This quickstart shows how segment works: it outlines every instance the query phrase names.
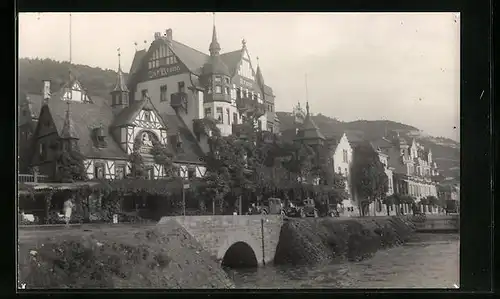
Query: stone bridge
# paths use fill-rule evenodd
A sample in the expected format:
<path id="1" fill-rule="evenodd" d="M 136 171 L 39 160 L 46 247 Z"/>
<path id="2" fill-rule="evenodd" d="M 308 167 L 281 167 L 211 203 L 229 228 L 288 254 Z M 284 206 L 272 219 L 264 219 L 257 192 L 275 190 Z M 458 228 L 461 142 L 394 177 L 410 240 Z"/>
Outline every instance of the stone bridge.
<path id="1" fill-rule="evenodd" d="M 278 215 L 219 215 L 215 216 L 188 216 L 164 217 L 160 220 L 159 225 L 168 221 L 174 219 L 188 231 L 207 250 L 224 266 L 236 267 L 264 265 L 273 261 L 279 239 L 281 228 L 283 221 L 282 217 Z"/>

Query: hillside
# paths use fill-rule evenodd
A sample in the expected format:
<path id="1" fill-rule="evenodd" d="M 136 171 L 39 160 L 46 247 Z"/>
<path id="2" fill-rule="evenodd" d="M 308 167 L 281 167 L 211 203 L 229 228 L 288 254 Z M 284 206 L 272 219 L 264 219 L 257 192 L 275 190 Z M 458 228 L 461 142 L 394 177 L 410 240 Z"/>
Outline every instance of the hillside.
<path id="1" fill-rule="evenodd" d="M 50 80 L 54 90 L 56 90 L 69 79 L 69 62 L 60 62 L 49 59 L 31 59 L 21 58 L 19 61 L 19 68 L 18 87 L 20 92 L 31 93 L 41 93 L 43 80 Z M 95 68 L 84 65 L 72 65 L 72 71 L 79 79 L 90 94 L 107 98 L 109 94 L 116 82 L 116 72 L 112 70 L 104 70 L 100 68 Z"/>
<path id="2" fill-rule="evenodd" d="M 397 131 L 402 135 L 411 138 L 413 137 L 426 147 L 432 150 L 434 158 L 438 164 L 438 167 L 443 170 L 443 174 L 447 177 L 453 177 L 458 179 L 460 176 L 460 144 L 450 139 L 441 137 L 433 137 L 423 133 L 416 128 L 408 125 L 396 122 L 384 120 L 377 120 L 373 121 L 361 120 L 350 122 L 344 122 L 319 114 L 312 117 L 322 133 L 327 137 L 341 136 L 343 132 L 348 131 L 366 140 L 373 140 L 385 136 L 386 131 L 392 130 Z M 293 117 L 290 112 L 276 112 L 281 122 L 281 130 L 287 129 L 293 127 Z"/>
<path id="3" fill-rule="evenodd" d="M 414 136 L 426 147 L 431 148 L 439 167 L 444 170 L 444 175 L 459 178 L 460 154 L 460 144 L 454 141 L 446 138 L 425 135 L 416 128 L 408 125 L 391 121 L 373 121 L 361 120 L 350 122 L 344 122 L 319 114 L 313 117 L 317 125 L 326 136 L 340 135 L 344 131 L 357 132 L 368 140 L 383 136 L 386 130 L 397 130 L 410 137 Z M 68 76 L 69 63 L 56 61 L 49 59 L 31 59 L 21 58 L 19 62 L 19 92 L 41 93 L 42 85 L 42 80 L 48 79 L 52 81 L 52 86 L 56 89 L 66 81 Z M 116 77 L 116 72 L 112 70 L 105 70 L 84 65 L 72 65 L 72 70 L 91 95 L 95 95 L 107 98 L 115 83 Z M 281 122 L 282 129 L 290 128 L 293 124 L 293 118 L 289 112 L 277 112 Z"/>

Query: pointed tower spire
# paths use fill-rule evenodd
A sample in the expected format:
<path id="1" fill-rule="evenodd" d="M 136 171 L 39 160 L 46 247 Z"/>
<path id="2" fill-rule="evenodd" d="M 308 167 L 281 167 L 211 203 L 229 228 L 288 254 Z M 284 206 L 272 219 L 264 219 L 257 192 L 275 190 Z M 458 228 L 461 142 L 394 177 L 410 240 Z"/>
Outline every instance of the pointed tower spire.
<path id="1" fill-rule="evenodd" d="M 121 49 L 119 48 L 117 49 L 118 55 L 118 64 L 117 81 L 115 86 L 114 91 L 124 92 L 128 92 L 129 91 L 125 83 L 124 75 L 121 68 Z"/>
<path id="2" fill-rule="evenodd" d="M 78 139 L 78 137 L 71 119 L 70 110 L 70 105 L 71 105 L 70 101 L 66 101 L 67 107 L 67 109 L 65 118 L 61 134 L 61 138 L 66 139 Z"/>
<path id="3" fill-rule="evenodd" d="M 112 99 L 111 106 L 114 113 L 116 114 L 124 108 L 129 105 L 129 91 L 127 87 L 123 72 L 121 68 L 121 50 L 119 47 L 117 50 L 118 60 L 118 64 L 117 79 L 116 84 L 114 88 L 111 92 Z"/>
<path id="4" fill-rule="evenodd" d="M 213 13 L 213 32 L 212 39 L 211 43 L 209 47 L 209 51 L 211 56 L 215 56 L 220 54 L 220 49 L 221 51 L 220 45 L 218 42 L 217 37 L 215 21 L 215 13 Z"/>

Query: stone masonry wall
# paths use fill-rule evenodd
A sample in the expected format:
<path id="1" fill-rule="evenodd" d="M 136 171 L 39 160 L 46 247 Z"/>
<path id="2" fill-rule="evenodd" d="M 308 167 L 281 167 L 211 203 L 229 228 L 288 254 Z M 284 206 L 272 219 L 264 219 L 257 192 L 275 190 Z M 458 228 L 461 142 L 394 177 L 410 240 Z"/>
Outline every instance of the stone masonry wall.
<path id="1" fill-rule="evenodd" d="M 265 215 L 267 216 L 255 215 L 244 216 L 242 215 L 220 215 L 216 216 L 188 216 L 164 217 L 160 222 L 173 218 L 179 223 L 194 237 L 198 240 L 203 247 L 208 250 L 220 263 L 229 247 L 237 242 L 245 242 L 252 248 L 256 256 L 259 265 L 262 265 L 263 259 L 266 264 L 273 261 L 280 235 L 281 227 L 283 221 L 281 216 L 277 215 Z M 262 242 L 261 219 L 264 219 L 264 256 L 262 252 Z"/>

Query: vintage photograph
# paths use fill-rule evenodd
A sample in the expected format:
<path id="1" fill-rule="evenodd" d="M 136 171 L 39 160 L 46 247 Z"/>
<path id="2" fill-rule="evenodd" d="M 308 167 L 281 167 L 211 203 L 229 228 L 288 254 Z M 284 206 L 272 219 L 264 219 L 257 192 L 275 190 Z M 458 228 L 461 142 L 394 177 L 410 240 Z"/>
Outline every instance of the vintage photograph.
<path id="1" fill-rule="evenodd" d="M 460 203 L 460 13 L 203 13 L 22 13 L 18 14 L 17 121 L 17 163 L 18 289 L 324 289 L 459 288 Z"/>

